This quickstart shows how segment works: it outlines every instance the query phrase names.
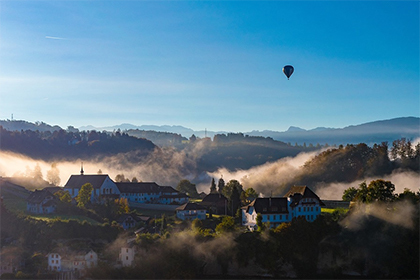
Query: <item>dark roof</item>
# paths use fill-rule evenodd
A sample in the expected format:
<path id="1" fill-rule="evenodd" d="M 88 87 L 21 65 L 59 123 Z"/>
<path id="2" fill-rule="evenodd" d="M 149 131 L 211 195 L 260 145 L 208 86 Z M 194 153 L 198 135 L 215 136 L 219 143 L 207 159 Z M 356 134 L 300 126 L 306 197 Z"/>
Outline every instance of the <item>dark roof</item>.
<path id="1" fill-rule="evenodd" d="M 100 174 L 96 174 L 94 175 L 71 175 L 70 179 L 69 179 L 64 187 L 66 189 L 76 188 L 79 189 L 84 185 L 89 182 L 93 187 L 95 189 L 99 189 L 103 184 L 106 179 L 109 178 L 108 175 Z"/>
<path id="2" fill-rule="evenodd" d="M 43 201 L 49 196 L 53 199 L 55 198 L 53 194 L 50 192 L 46 190 L 36 190 L 32 193 L 31 193 L 27 199 L 27 201 L 28 203 L 37 204 L 41 203 Z"/>
<path id="3" fill-rule="evenodd" d="M 205 210 L 207 209 L 203 206 L 199 205 L 195 203 L 188 202 L 188 203 L 182 205 L 176 208 L 177 211 L 190 210 Z"/>
<path id="4" fill-rule="evenodd" d="M 126 214 L 122 214 L 117 220 L 117 222 L 121 224 L 131 217 L 135 222 L 137 222 L 144 220 L 140 218 L 141 217 L 133 213 L 128 213 Z"/>
<path id="5" fill-rule="evenodd" d="M 209 203 L 217 203 L 222 202 L 223 204 L 226 199 L 227 201 L 227 199 L 224 195 L 217 193 L 212 193 L 210 194 L 209 194 L 203 198 L 202 202 Z"/>
<path id="6" fill-rule="evenodd" d="M 53 194 L 54 194 L 59 191 L 61 190 L 65 190 L 64 189 L 63 187 L 46 187 L 42 190 L 46 190 L 52 193 Z"/>
<path id="7" fill-rule="evenodd" d="M 48 207 L 53 205 L 57 205 L 57 201 L 54 199 L 48 201 L 44 204 L 43 205 L 43 206 Z"/>
<path id="8" fill-rule="evenodd" d="M 288 197 L 297 193 L 301 194 L 304 198 L 315 198 L 319 199 L 319 197 L 311 190 L 306 186 L 292 186 L 288 192 L 284 195 L 284 197 Z"/>
<path id="9" fill-rule="evenodd" d="M 320 205 L 325 205 L 315 193 L 310 189 L 306 186 L 294 186 L 290 188 L 290 190 L 283 196 L 286 197 L 291 197 L 292 201 L 291 205 L 292 207 L 296 206 L 301 199 L 306 198 L 315 198 L 319 201 Z"/>
<path id="10" fill-rule="evenodd" d="M 165 193 L 179 193 L 179 191 L 178 191 L 172 187 L 170 186 L 162 186 L 161 189 L 162 187 L 162 192 Z"/>
<path id="11" fill-rule="evenodd" d="M 157 193 L 161 192 L 162 188 L 154 182 L 140 182 L 136 183 L 124 182 L 118 182 L 116 184 L 121 193 Z"/>
<path id="12" fill-rule="evenodd" d="M 243 207 L 248 212 L 250 207 L 254 207 L 257 213 L 266 214 L 287 214 L 288 212 L 288 203 L 287 198 L 283 197 L 270 197 L 266 198 L 257 198 L 248 205 Z"/>

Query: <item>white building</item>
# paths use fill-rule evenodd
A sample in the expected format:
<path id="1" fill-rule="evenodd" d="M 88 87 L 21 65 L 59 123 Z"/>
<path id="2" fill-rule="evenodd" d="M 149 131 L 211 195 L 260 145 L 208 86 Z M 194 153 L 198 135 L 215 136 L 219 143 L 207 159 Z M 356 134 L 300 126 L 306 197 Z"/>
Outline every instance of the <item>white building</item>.
<path id="1" fill-rule="evenodd" d="M 66 271 L 77 271 L 82 272 L 86 269 L 92 267 L 97 266 L 98 258 L 97 254 L 92 250 L 88 249 L 81 252 L 76 253 L 64 252 L 52 252 L 47 255 L 48 259 L 48 269 L 51 271 L 65 272 Z"/>
<path id="2" fill-rule="evenodd" d="M 47 255 L 48 259 L 48 270 L 53 271 L 62 271 L 61 262 L 61 255 L 58 253 L 50 253 Z"/>
<path id="3" fill-rule="evenodd" d="M 166 204 L 183 204 L 188 202 L 188 196 L 168 186 L 160 186 L 154 182 L 141 182 L 137 183 L 123 182 L 118 182 L 116 184 L 120 192 L 120 196 L 127 199 L 128 202 L 137 203 L 143 203 Z"/>
<path id="4" fill-rule="evenodd" d="M 99 174 L 91 175 L 84 175 L 82 171 L 80 175 L 71 175 L 71 176 L 64 187 L 64 190 L 68 191 L 73 199 L 78 195 L 78 194 L 82 186 L 88 183 L 92 185 L 93 189 L 91 197 L 91 202 L 100 202 L 102 198 L 110 197 L 111 198 L 119 198 L 120 192 L 117 186 L 114 181 L 110 179 L 108 175 Z"/>
<path id="5" fill-rule="evenodd" d="M 26 201 L 27 203 L 27 211 L 29 212 L 41 214 L 39 213 L 53 213 L 56 211 L 57 201 L 56 197 L 49 191 L 44 189 L 45 190 L 36 190 L 30 194 Z"/>
<path id="6" fill-rule="evenodd" d="M 135 255 L 135 246 L 133 240 L 127 240 L 127 244 L 121 247 L 119 257 L 119 261 L 123 267 L 125 267 L 132 266 L 134 261 Z"/>
<path id="7" fill-rule="evenodd" d="M 302 216 L 311 222 L 317 218 L 321 211 L 321 206 L 323 204 L 319 197 L 306 186 L 298 187 L 294 186 L 288 191 L 284 197 L 279 197 L 257 198 L 248 205 L 241 208 L 242 214 L 242 225 L 245 226 L 252 231 L 257 229 L 257 215 L 262 214 L 262 222 L 270 222 L 270 228 L 276 227 L 282 223 L 287 222 L 291 222 L 293 218 L 301 217 Z"/>
<path id="8" fill-rule="evenodd" d="M 176 217 L 182 220 L 191 220 L 198 219 L 202 220 L 206 219 L 206 215 L 207 211 L 205 207 L 194 203 L 186 203 L 186 204 L 179 206 L 181 207 L 176 208 Z"/>

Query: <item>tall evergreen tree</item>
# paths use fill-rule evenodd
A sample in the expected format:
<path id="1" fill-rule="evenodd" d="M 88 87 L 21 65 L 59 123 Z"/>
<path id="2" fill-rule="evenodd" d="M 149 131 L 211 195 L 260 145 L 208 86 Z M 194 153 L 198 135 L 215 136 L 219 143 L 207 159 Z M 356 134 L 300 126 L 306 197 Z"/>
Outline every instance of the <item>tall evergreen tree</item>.
<path id="1" fill-rule="evenodd" d="M 221 177 L 218 182 L 218 191 L 221 195 L 223 191 L 224 186 L 225 188 L 225 183 L 222 177 Z"/>
<path id="2" fill-rule="evenodd" d="M 212 179 L 210 189 L 210 193 L 217 193 L 217 191 L 215 181 L 213 177 Z"/>

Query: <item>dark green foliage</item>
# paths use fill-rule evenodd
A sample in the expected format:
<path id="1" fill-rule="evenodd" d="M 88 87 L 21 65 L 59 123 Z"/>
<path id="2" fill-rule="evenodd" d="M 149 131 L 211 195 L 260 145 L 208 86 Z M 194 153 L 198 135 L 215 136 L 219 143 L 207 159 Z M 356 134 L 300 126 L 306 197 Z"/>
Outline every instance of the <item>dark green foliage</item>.
<path id="1" fill-rule="evenodd" d="M 64 130 L 48 131 L 34 131 L 30 130 L 22 131 L 9 131 L 0 126 L 0 134 L 2 146 L 2 150 L 20 153 L 34 158 L 51 159 L 65 157 L 68 159 L 77 159 L 81 157 L 87 157 L 95 155 L 109 155 L 137 150 L 143 150 L 147 154 L 151 152 L 155 149 L 155 145 L 151 142 L 147 140 L 129 136 L 125 133 L 117 132 L 113 134 L 109 133 L 92 131 L 88 132 L 68 132 Z"/>
<path id="2" fill-rule="evenodd" d="M 345 201 L 357 201 L 365 203 L 379 202 L 391 202 L 396 199 L 396 195 L 394 193 L 395 187 L 390 181 L 386 181 L 379 179 L 370 182 L 368 186 L 365 182 L 361 183 L 357 189 L 352 187 L 344 191 L 343 199 L 349 199 Z"/>
<path id="3" fill-rule="evenodd" d="M 212 178 L 210 189 L 210 193 L 217 193 L 217 190 L 214 178 Z"/>
<path id="4" fill-rule="evenodd" d="M 357 193 L 357 189 L 353 187 L 349 187 L 351 188 L 346 189 L 344 192 L 342 197 L 343 201 L 352 201 L 355 197 Z"/>
<path id="5" fill-rule="evenodd" d="M 188 195 L 189 197 L 193 197 L 194 198 L 199 196 L 196 187 L 196 185 L 191 183 L 189 180 L 184 179 L 180 181 L 177 186 L 176 189 L 177 190 Z"/>

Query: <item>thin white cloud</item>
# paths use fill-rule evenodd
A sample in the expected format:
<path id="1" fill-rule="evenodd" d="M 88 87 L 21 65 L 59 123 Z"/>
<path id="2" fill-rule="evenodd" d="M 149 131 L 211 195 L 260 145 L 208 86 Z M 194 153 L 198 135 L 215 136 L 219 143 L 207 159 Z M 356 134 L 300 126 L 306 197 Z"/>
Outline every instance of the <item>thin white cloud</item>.
<path id="1" fill-rule="evenodd" d="M 46 39 L 61 40 L 67 40 L 67 38 L 58 37 L 52 36 L 45 36 Z"/>

